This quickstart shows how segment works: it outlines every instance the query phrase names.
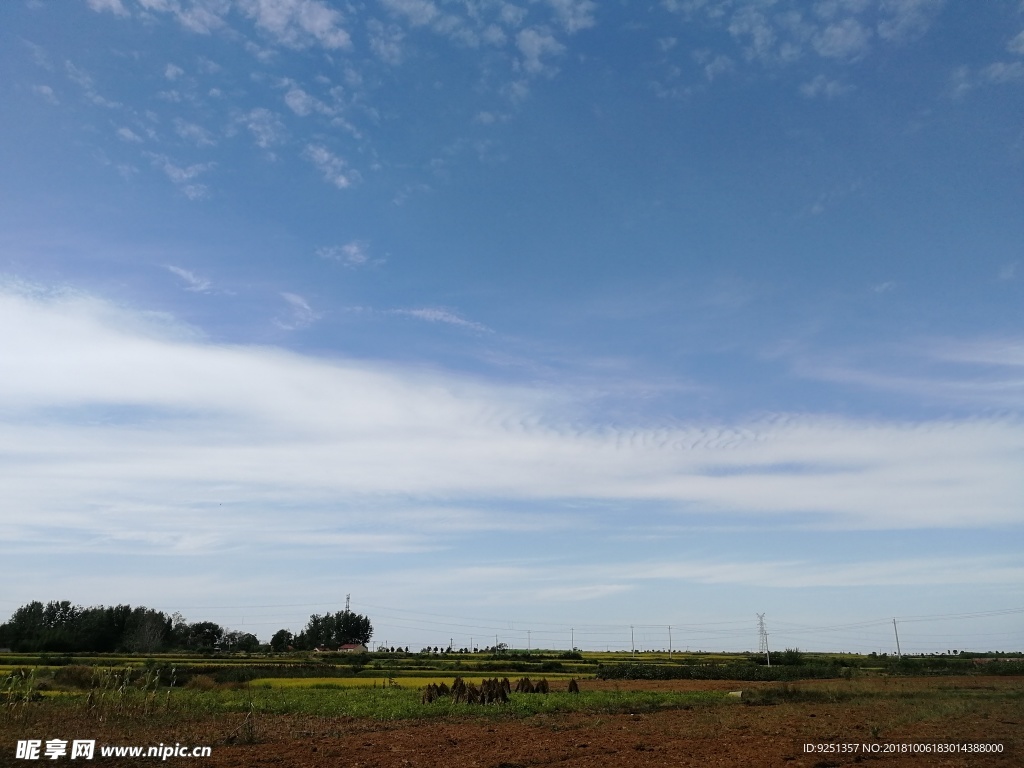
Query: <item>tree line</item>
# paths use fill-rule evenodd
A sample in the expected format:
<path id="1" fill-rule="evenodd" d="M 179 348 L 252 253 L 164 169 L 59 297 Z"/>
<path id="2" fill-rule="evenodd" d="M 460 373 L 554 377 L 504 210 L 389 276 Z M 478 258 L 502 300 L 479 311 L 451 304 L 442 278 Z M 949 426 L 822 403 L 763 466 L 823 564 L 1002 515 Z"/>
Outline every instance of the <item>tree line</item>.
<path id="1" fill-rule="evenodd" d="M 344 644 L 367 644 L 373 633 L 369 618 L 350 611 L 311 616 L 304 630 L 295 636 L 287 629 L 278 630 L 268 645 L 263 645 L 254 634 L 227 629 L 212 621 L 189 622 L 178 612 L 170 614 L 143 606 L 118 605 L 84 607 L 67 601 L 32 602 L 15 609 L 9 621 L 0 625 L 0 648 L 7 648 L 15 652 L 90 653 L 183 651 L 198 652 L 235 651 L 336 649 Z"/>

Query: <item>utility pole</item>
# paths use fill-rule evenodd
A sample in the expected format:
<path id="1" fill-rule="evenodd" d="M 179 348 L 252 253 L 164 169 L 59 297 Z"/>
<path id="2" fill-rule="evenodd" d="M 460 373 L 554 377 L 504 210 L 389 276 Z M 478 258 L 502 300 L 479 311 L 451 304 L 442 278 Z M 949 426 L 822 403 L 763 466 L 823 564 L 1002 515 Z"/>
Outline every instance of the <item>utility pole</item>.
<path id="1" fill-rule="evenodd" d="M 672 629 L 671 625 L 668 626 L 669 646 L 669 656 L 671 660 L 672 654 Z"/>
<path id="2" fill-rule="evenodd" d="M 893 620 L 894 631 L 897 647 L 897 654 L 898 658 L 901 658 L 901 652 L 896 620 L 894 617 Z"/>
<path id="3" fill-rule="evenodd" d="M 631 633 L 631 655 L 635 656 L 635 646 L 634 633 L 634 629 L 633 625 L 630 625 Z"/>
<path id="4" fill-rule="evenodd" d="M 530 653 L 531 647 L 531 630 L 527 629 L 528 639 L 528 654 Z"/>
<path id="5" fill-rule="evenodd" d="M 574 634 L 574 628 L 571 627 L 571 651 L 575 651 Z"/>

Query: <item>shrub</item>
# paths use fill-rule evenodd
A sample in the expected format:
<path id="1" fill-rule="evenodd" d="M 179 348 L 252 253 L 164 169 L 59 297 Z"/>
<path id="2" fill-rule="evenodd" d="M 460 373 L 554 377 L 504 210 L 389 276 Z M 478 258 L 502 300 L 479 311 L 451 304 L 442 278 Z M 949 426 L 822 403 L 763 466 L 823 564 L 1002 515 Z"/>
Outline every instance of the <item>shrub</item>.
<path id="1" fill-rule="evenodd" d="M 214 689 L 217 687 L 217 683 L 213 678 L 206 675 L 194 675 L 189 680 L 185 687 L 189 689 L 203 691 L 209 691 Z"/>
<path id="2" fill-rule="evenodd" d="M 54 682 L 60 685 L 70 687 L 87 690 L 95 686 L 97 681 L 97 675 L 96 670 L 92 667 L 81 665 L 71 665 L 62 667 L 56 670 L 54 674 Z"/>

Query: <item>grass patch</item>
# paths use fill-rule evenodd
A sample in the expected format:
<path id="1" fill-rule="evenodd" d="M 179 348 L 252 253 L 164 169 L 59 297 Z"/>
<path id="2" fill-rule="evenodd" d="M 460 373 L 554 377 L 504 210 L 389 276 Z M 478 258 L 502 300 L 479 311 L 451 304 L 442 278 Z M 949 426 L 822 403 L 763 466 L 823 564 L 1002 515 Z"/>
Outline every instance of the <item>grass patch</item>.
<path id="1" fill-rule="evenodd" d="M 399 687 L 382 688 L 338 687 L 332 681 L 323 687 L 237 686 L 204 690 L 180 688 L 151 697 L 140 691 L 129 701 L 119 699 L 114 713 L 109 706 L 105 712 L 127 718 L 160 715 L 191 719 L 212 715 L 231 713 L 365 718 L 375 720 L 404 720 L 445 717 L 486 718 L 526 718 L 541 714 L 570 713 L 640 713 L 722 703 L 727 699 L 723 692 L 663 692 L 601 691 L 581 693 L 513 694 L 507 704 L 486 706 L 454 703 L 449 697 L 422 705 L 419 690 Z M 96 699 L 85 693 L 70 693 L 46 704 L 87 712 L 93 711 Z"/>

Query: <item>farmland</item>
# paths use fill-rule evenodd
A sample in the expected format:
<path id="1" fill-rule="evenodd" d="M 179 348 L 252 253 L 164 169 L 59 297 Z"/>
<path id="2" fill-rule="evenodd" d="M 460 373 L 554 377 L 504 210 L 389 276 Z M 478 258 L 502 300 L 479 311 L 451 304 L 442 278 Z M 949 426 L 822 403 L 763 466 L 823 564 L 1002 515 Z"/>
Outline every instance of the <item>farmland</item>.
<path id="1" fill-rule="evenodd" d="M 536 653 L 497 657 L 411 654 L 319 655 L 306 654 L 137 657 L 127 656 L 7 656 L 0 673 L 5 698 L 0 731 L 0 764 L 30 764 L 13 760 L 17 740 L 94 739 L 100 744 L 187 744 L 211 746 L 213 756 L 200 762 L 207 766 L 334 765 L 384 768 L 439 764 L 488 766 L 720 765 L 852 766 L 870 758 L 876 764 L 968 766 L 1020 764 L 1024 681 L 1018 662 L 978 665 L 808 655 L 799 668 L 763 667 L 742 656 L 627 654 Z M 457 676 L 473 686 L 495 676 L 543 678 L 550 685 L 548 695 L 512 693 L 505 704 L 480 706 L 445 697 L 424 704 L 420 694 L 426 684 L 452 684 Z M 884 754 L 892 745 L 955 743 L 1001 744 L 1002 753 Z M 805 745 L 858 744 L 856 752 L 807 753 Z M 198 758 L 172 758 L 167 764 L 200 764 Z M 569 693 L 569 680 L 578 680 L 579 693 Z"/>

